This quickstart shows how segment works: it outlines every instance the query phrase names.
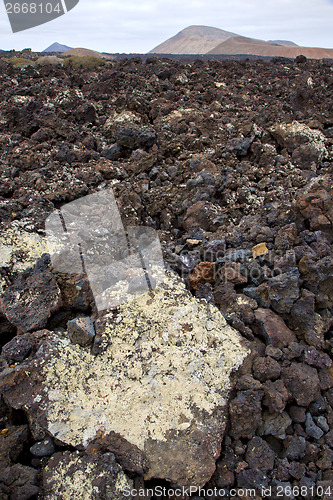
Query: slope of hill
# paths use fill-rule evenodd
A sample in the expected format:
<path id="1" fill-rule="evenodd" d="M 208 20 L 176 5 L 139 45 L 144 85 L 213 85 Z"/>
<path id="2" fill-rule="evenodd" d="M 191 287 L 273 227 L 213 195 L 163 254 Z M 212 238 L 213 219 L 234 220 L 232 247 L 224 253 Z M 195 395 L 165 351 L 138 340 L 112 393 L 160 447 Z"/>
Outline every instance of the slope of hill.
<path id="1" fill-rule="evenodd" d="M 229 39 L 221 43 L 213 49 L 208 52 L 210 54 L 220 54 L 233 55 L 240 54 L 266 56 L 272 57 L 279 56 L 290 58 L 294 58 L 301 54 L 309 58 L 317 59 L 328 58 L 333 58 L 333 49 L 328 49 L 312 47 L 290 46 L 283 46 L 275 43 L 258 40 L 245 37 L 238 36 Z"/>
<path id="2" fill-rule="evenodd" d="M 268 40 L 269 43 L 280 44 L 278 45 L 287 46 L 298 46 L 297 44 L 291 41 L 287 40 Z"/>
<path id="3" fill-rule="evenodd" d="M 204 26 L 189 26 L 156 47 L 150 51 L 150 53 L 179 54 L 205 54 L 221 43 L 229 39 L 238 35 L 221 29 Z"/>
<path id="4" fill-rule="evenodd" d="M 267 41 L 241 36 L 237 34 L 216 28 L 204 26 L 189 26 L 156 47 L 150 51 L 150 53 L 161 54 L 196 54 L 201 55 L 205 54 L 214 55 L 245 55 L 264 56 L 271 57 L 278 56 L 290 58 L 294 58 L 302 54 L 308 58 L 318 59 L 327 58 L 333 58 L 333 49 L 299 46 L 292 41 L 284 40 L 271 40 Z"/>
<path id="5" fill-rule="evenodd" d="M 86 56 L 90 56 L 98 58 L 100 58 L 108 60 L 113 60 L 114 56 L 110 54 L 104 53 L 100 53 L 100 52 L 89 49 L 83 48 L 73 48 L 63 53 L 63 56 L 80 56 L 78 57 Z"/>
<path id="6" fill-rule="evenodd" d="M 61 52 L 61 53 L 71 49 L 71 47 L 56 42 L 54 43 L 42 51 L 45 52 Z"/>

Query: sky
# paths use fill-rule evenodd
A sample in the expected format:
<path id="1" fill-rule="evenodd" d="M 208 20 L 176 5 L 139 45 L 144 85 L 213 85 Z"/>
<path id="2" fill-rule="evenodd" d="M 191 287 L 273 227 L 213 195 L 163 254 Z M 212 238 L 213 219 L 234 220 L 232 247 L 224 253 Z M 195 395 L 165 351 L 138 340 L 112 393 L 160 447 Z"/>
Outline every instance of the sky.
<path id="1" fill-rule="evenodd" d="M 186 27 L 192 25 L 203 25 L 216 27 L 245 36 L 266 40 L 273 39 L 291 40 L 300 45 L 333 48 L 333 0 L 251 0 L 159 0 L 80 0 L 77 6 L 63 16 L 40 26 L 17 33 L 12 33 L 4 5 L 0 0 L 0 50 L 31 48 L 35 51 L 42 51 L 55 41 L 73 47 L 83 47 L 111 53 L 145 53 Z"/>

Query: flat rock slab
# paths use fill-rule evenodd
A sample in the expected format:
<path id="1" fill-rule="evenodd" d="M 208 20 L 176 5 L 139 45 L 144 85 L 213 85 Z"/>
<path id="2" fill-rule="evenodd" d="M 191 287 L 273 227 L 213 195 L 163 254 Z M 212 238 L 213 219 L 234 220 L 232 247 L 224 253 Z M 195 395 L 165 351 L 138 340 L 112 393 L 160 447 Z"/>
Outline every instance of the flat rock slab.
<path id="1" fill-rule="evenodd" d="M 68 338 L 45 332 L 36 335 L 37 352 L 16 368 L 7 368 L 3 373 L 0 387 L 10 405 L 15 408 L 25 408 L 36 429 L 42 429 L 68 445 L 86 448 L 94 441 L 104 439 L 120 464 L 124 446 L 129 460 L 125 468 L 144 474 L 145 479 L 163 478 L 181 486 L 204 485 L 215 471 L 215 461 L 219 455 L 226 424 L 227 398 L 231 388 L 230 373 L 240 366 L 249 352 L 237 331 L 230 327 L 217 309 L 204 301 L 200 302 L 191 295 L 180 280 L 169 273 L 162 284 L 153 291 L 141 296 L 136 300 L 120 307 L 104 318 L 100 339 L 103 349 L 96 357 L 87 349 L 71 343 Z"/>

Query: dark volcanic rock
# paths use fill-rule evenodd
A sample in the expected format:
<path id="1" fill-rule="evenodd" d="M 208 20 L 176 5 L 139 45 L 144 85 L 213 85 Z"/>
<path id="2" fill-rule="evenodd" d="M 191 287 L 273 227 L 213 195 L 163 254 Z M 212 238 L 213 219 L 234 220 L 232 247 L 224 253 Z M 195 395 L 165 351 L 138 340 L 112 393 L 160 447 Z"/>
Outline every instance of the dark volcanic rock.
<path id="1" fill-rule="evenodd" d="M 179 57 L 175 60 L 117 55 L 105 65 L 92 68 L 55 65 L 15 66 L 13 55 L 35 60 L 38 55 L 25 51 L 18 53 L 2 53 L 0 89 L 0 332 L 3 349 L 0 361 L 0 419 L 3 430 L 3 476 L 0 498 L 36 497 L 35 471 L 24 468 L 31 464 L 39 469 L 38 486 L 46 473 L 46 457 L 34 457 L 29 450 L 66 427 L 66 439 L 53 441 L 64 452 L 44 482 L 52 497 L 52 479 L 62 477 L 60 495 L 71 497 L 82 496 L 83 486 L 91 497 L 93 486 L 118 494 L 104 469 L 114 471 L 115 463 L 104 455 L 115 452 L 117 462 L 134 477 L 134 484 L 144 486 L 144 477 L 161 477 L 175 483 L 205 483 L 218 465 L 209 483 L 224 488 L 271 486 L 273 498 L 277 487 L 316 486 L 332 481 L 333 370 L 332 366 L 333 244 L 332 139 L 333 74 L 331 61 L 267 59 Z M 168 320 L 154 333 L 154 350 L 145 344 L 164 305 L 137 326 L 135 339 L 132 322 L 138 321 L 140 300 L 127 316 L 129 333 L 115 338 L 117 310 L 103 317 L 98 315 L 86 274 L 61 274 L 37 261 L 45 251 L 45 221 L 51 212 L 69 202 L 112 187 L 124 226 L 148 226 L 158 231 L 166 264 L 183 277 L 194 301 L 185 315 L 175 316 L 179 302 Z M 213 412 L 214 402 L 199 411 L 227 363 L 220 354 L 213 370 L 203 368 L 202 361 L 216 354 L 221 330 L 233 326 L 249 341 L 252 352 L 236 375 L 229 415 Z M 144 451 L 115 432 L 104 432 L 107 411 L 121 403 L 124 413 L 131 407 L 136 418 L 117 422 L 125 434 L 137 426 L 137 442 L 150 426 L 160 426 L 162 412 L 156 409 L 166 388 L 168 405 L 180 409 L 193 389 L 195 402 L 189 410 L 166 419 L 175 430 L 161 437 L 161 445 L 150 443 L 149 457 L 154 459 L 154 470 Z M 214 303 L 222 314 L 217 338 L 199 346 L 195 361 L 186 363 L 183 371 L 192 381 L 180 395 L 175 361 L 185 362 L 175 354 L 186 346 L 193 355 L 193 340 L 199 333 L 210 336 L 211 320 L 193 326 L 188 317 L 199 302 L 211 319 Z M 91 347 L 71 343 L 66 330 L 68 321 L 84 316 L 92 319 L 98 332 Z M 116 362 L 122 352 L 128 361 L 128 383 L 139 381 L 140 390 L 126 391 Z M 148 379 L 149 389 L 137 407 L 133 402 Z M 188 427 L 189 413 L 201 422 L 198 428 Z M 46 419 L 57 411 L 66 413 L 54 418 L 51 433 Z M 139 290 L 141 281 L 129 276 L 130 289 Z M 50 398 L 39 399 L 42 384 L 50 390 Z M 145 414 L 150 397 L 154 396 L 154 409 Z M 169 349 L 174 349 L 164 366 L 161 359 Z M 69 453 L 62 446 L 77 447 L 81 453 Z M 116 347 L 128 338 L 134 346 Z M 220 382 L 216 397 L 225 400 Z M 179 327 L 182 331 L 176 340 L 172 332 Z M 226 429 L 219 459 L 222 429 Z M 79 493 L 70 488 L 80 482 Z M 49 380 L 42 381 L 48 366 Z M 175 287 L 165 301 L 173 299 Z M 75 428 L 80 437 L 72 441 Z M 224 350 L 234 356 L 234 348 Z M 109 320 L 109 334 L 104 333 Z"/>
<path id="2" fill-rule="evenodd" d="M 0 492 L 5 500 L 15 499 L 20 500 L 28 500 L 36 496 L 39 492 L 39 488 L 37 485 L 37 477 L 38 471 L 30 467 L 19 464 L 15 464 L 0 471 Z"/>
<path id="3" fill-rule="evenodd" d="M 253 437 L 248 444 L 246 453 L 245 458 L 250 468 L 262 471 L 262 472 L 266 473 L 274 467 L 275 453 L 270 447 L 262 438 L 258 437 Z"/>
<path id="4" fill-rule="evenodd" d="M 7 288 L 5 292 L 0 298 L 0 307 L 3 314 L 5 315 L 9 322 L 16 326 L 20 332 L 27 332 L 40 329 L 46 326 L 47 321 L 52 314 L 59 309 L 62 303 L 60 291 L 52 274 L 48 269 L 45 259 L 39 261 L 34 268 L 26 271 L 15 280 L 12 285 Z"/>
<path id="5" fill-rule="evenodd" d="M 264 338 L 267 343 L 275 347 L 279 348 L 283 347 L 296 340 L 296 336 L 294 334 L 285 324 L 283 320 L 272 311 L 270 310 L 260 308 L 255 312 L 255 316 L 257 321 L 257 326 L 255 326 L 256 331 Z"/>
<path id="6" fill-rule="evenodd" d="M 296 401 L 299 406 L 308 406 L 313 401 L 317 400 L 320 395 L 320 385 L 318 375 L 316 369 L 305 364 L 304 363 L 292 362 L 290 367 L 282 368 L 281 377 L 287 389 Z"/>
<path id="7" fill-rule="evenodd" d="M 276 277 L 269 279 L 269 298 L 271 302 L 273 309 L 277 312 L 282 314 L 289 313 L 294 303 L 299 297 L 299 272 L 297 268 L 288 273 L 284 273 Z"/>
<path id="8" fill-rule="evenodd" d="M 254 377 L 263 382 L 267 380 L 274 380 L 278 378 L 281 372 L 280 364 L 272 358 L 268 356 L 265 357 L 260 357 L 255 360 L 253 364 L 253 373 Z"/>
<path id="9" fill-rule="evenodd" d="M 271 411 L 281 413 L 285 408 L 286 404 L 288 400 L 288 392 L 282 380 L 278 380 L 274 382 L 269 380 L 263 385 L 265 396 L 263 402 Z"/>
<path id="10" fill-rule="evenodd" d="M 21 426 L 13 426 L 6 429 L 0 434 L 0 462 L 1 470 L 11 465 L 11 463 L 16 461 L 23 449 L 24 444 L 28 440 L 29 436 L 29 431 L 27 425 L 23 425 Z"/>
<path id="11" fill-rule="evenodd" d="M 230 402 L 229 408 L 231 423 L 231 430 L 232 434 L 236 439 L 241 437 L 244 438 L 250 438 L 254 436 L 256 430 L 262 422 L 261 411 L 261 397 L 257 391 L 248 390 L 246 391 L 239 391 L 236 398 Z"/>

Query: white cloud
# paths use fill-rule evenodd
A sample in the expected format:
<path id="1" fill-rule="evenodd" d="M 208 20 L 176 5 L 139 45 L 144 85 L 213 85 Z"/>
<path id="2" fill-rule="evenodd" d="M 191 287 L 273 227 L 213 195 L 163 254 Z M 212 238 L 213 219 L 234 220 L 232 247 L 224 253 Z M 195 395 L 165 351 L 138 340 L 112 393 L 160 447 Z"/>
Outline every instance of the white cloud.
<path id="1" fill-rule="evenodd" d="M 79 4 L 69 13 L 47 24 L 16 34 L 12 34 L 3 3 L 0 3 L 0 48 L 5 49 L 30 47 L 34 50 L 42 50 L 55 41 L 76 47 L 81 46 L 108 52 L 146 52 L 187 26 L 193 24 L 199 24 L 217 27 L 247 36 L 264 39 L 289 39 L 301 45 L 329 47 L 333 47 L 333 32 L 332 28 L 333 10 L 333 0 L 275 0 L 254 0 L 250 2 L 243 0 L 157 0 L 120 0 L 96 0 L 92 2 L 88 0 L 80 0 Z"/>

